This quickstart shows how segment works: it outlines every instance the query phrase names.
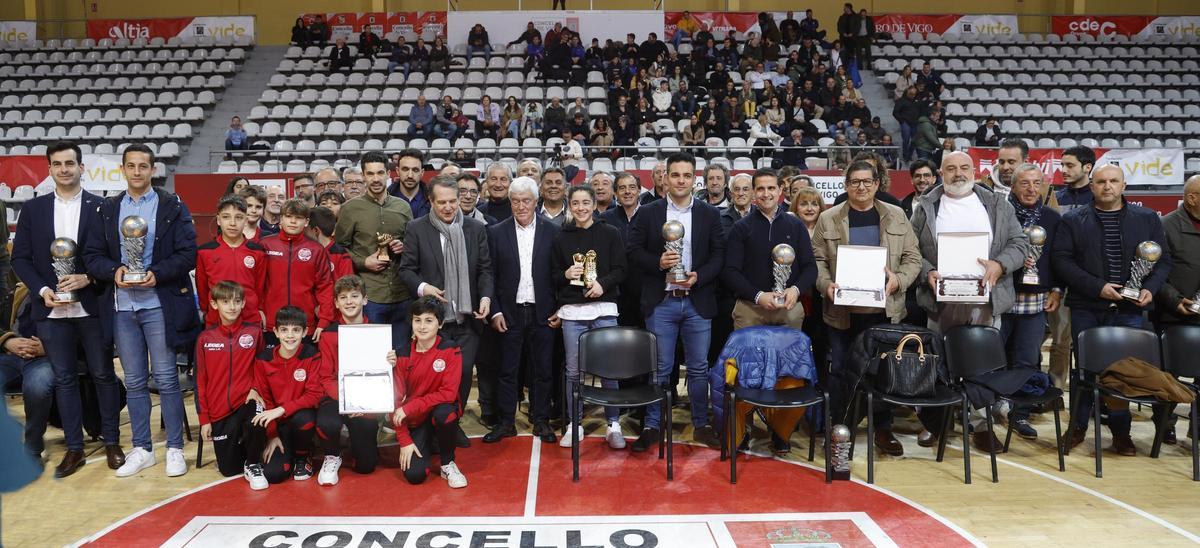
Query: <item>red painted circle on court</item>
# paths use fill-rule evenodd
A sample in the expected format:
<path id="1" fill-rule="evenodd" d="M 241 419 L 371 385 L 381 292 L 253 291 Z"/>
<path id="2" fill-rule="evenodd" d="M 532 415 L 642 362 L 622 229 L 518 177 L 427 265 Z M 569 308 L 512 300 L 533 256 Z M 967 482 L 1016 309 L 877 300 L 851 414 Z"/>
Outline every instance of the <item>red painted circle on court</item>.
<path id="1" fill-rule="evenodd" d="M 468 488 L 452 490 L 435 473 L 424 485 L 407 485 L 398 468 L 395 447 L 382 448 L 383 462 L 372 475 L 360 475 L 344 467 L 337 487 L 317 486 L 315 479 L 303 482 L 286 481 L 263 491 L 251 491 L 241 477 L 210 485 L 140 513 L 89 539 L 96 546 L 209 546 L 215 542 L 246 545 L 257 536 L 264 546 L 301 546 L 311 531 L 332 536 L 308 540 L 322 546 L 340 546 L 339 540 L 351 539 L 350 547 L 384 538 L 403 546 L 470 546 L 472 531 L 498 546 L 559 546 L 581 541 L 584 546 L 606 546 L 604 540 L 626 533 L 631 547 L 646 542 L 630 530 L 646 530 L 661 546 L 762 546 L 836 545 L 969 546 L 975 541 L 943 519 L 884 491 L 856 482 L 824 483 L 823 470 L 767 458 L 741 456 L 737 486 L 729 483 L 729 468 L 716 450 L 681 444 L 675 446 L 675 480 L 667 482 L 664 462 L 653 452 L 640 454 L 610 450 L 600 438 L 588 438 L 581 448 L 581 482 L 571 482 L 571 451 L 521 437 L 457 451 L 457 463 L 470 482 Z M 140 481 L 169 481 L 155 478 Z"/>

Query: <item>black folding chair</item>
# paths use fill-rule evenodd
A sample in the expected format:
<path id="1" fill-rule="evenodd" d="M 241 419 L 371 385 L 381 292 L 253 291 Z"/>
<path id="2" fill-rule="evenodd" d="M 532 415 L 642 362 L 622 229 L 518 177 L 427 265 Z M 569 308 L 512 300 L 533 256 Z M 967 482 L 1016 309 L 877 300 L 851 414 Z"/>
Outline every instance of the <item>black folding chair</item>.
<path id="1" fill-rule="evenodd" d="M 1198 425 L 1198 407 L 1200 407 L 1200 360 L 1193 353 L 1200 349 L 1200 325 L 1179 325 L 1168 327 L 1163 333 L 1161 338 L 1164 366 L 1166 371 L 1177 377 L 1185 377 L 1193 379 L 1184 383 L 1193 393 L 1195 398 L 1190 406 L 1189 421 L 1189 430 L 1192 441 L 1192 481 L 1200 481 L 1200 449 L 1197 445 L 1197 440 L 1200 440 L 1200 425 Z"/>
<path id="2" fill-rule="evenodd" d="M 725 384 L 726 435 L 722 437 L 721 457 L 723 461 L 728 455 L 730 462 L 730 484 L 737 484 L 737 457 L 743 432 L 736 432 L 736 406 L 739 401 L 758 407 L 771 408 L 806 408 L 821 403 L 825 411 L 824 440 L 825 474 L 827 483 L 832 482 L 832 473 L 830 453 L 831 449 L 830 433 L 832 428 L 830 419 L 829 406 L 830 399 L 828 391 L 818 390 L 812 383 L 801 387 L 785 389 L 757 389 Z M 814 460 L 815 452 L 815 427 L 810 429 L 808 458 L 810 462 Z M 753 420 L 753 412 L 745 426 L 749 426 Z"/>
<path id="3" fill-rule="evenodd" d="M 1098 375 L 1119 359 L 1130 357 L 1142 360 L 1156 367 L 1161 367 L 1160 341 L 1156 333 L 1148 330 L 1117 326 L 1098 326 L 1082 331 L 1078 337 L 1078 356 L 1074 378 L 1080 390 L 1091 389 L 1093 394 L 1093 416 L 1095 444 L 1095 477 L 1102 477 L 1101 395 L 1137 404 L 1150 406 L 1155 409 L 1164 408 L 1156 425 L 1156 432 L 1151 452 L 1151 458 L 1158 458 L 1166 424 L 1170 416 L 1169 409 L 1173 404 L 1153 397 L 1132 397 L 1101 385 L 1098 381 Z M 1073 421 L 1079 409 L 1073 398 L 1071 416 Z"/>
<path id="4" fill-rule="evenodd" d="M 625 408 L 659 404 L 665 424 L 664 438 L 660 438 L 659 459 L 666 458 L 668 480 L 673 480 L 673 461 L 672 457 L 673 435 L 672 407 L 670 389 L 657 384 L 657 355 L 656 336 L 648 331 L 630 327 L 614 326 L 589 330 L 580 335 L 579 352 L 579 378 L 572 387 L 574 398 L 572 437 L 573 481 L 579 481 L 580 444 L 579 431 L 584 403 Z M 650 375 L 651 381 L 646 384 L 614 389 L 585 385 L 583 381 L 584 374 L 611 380 L 629 379 L 643 375 Z"/>

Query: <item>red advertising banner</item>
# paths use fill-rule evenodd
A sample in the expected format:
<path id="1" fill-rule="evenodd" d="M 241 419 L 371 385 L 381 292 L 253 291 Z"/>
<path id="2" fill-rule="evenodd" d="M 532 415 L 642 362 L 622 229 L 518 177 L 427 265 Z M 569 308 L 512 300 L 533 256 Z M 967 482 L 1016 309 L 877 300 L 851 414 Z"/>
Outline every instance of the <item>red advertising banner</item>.
<path id="1" fill-rule="evenodd" d="M 1155 18 L 1147 16 L 1051 16 L 1051 31 L 1056 35 L 1083 34 L 1094 36 L 1121 35 L 1131 36 L 1140 33 Z"/>
<path id="2" fill-rule="evenodd" d="M 745 33 L 758 28 L 757 12 L 691 12 L 692 18 L 699 22 L 703 28 L 706 23 L 710 31 L 719 31 L 728 33 L 737 32 Z M 664 33 L 663 40 L 669 40 L 673 38 L 677 22 L 682 18 L 683 12 L 664 12 Z"/>
<path id="3" fill-rule="evenodd" d="M 1052 184 L 1059 185 L 1064 184 L 1061 172 L 1061 149 L 1029 149 L 1029 162 L 1036 164 L 1041 168 L 1043 173 Z M 992 168 L 998 157 L 998 150 L 991 148 L 981 148 L 969 147 L 966 151 L 974 160 L 977 178 L 981 180 L 990 177 Z M 1097 156 L 1101 155 L 1108 149 L 1095 149 Z"/>
<path id="4" fill-rule="evenodd" d="M 958 21 L 959 15 L 921 15 L 899 14 L 882 14 L 874 17 L 877 32 L 885 32 L 900 36 L 907 36 L 915 34 L 925 35 L 931 33 L 943 34 Z"/>
<path id="5" fill-rule="evenodd" d="M 341 36 L 353 39 L 366 28 L 371 30 L 381 37 L 393 33 L 420 35 L 430 34 L 445 37 L 446 21 L 446 13 L 441 11 L 429 11 L 425 12 L 394 12 L 336 13 L 324 14 L 332 38 Z M 301 15 L 306 23 L 311 23 L 317 14 L 309 13 Z"/>
<path id="6" fill-rule="evenodd" d="M 255 33 L 254 16 L 214 16 L 209 17 L 160 18 L 156 19 L 93 19 L 87 21 L 87 37 L 95 40 L 106 39 L 140 39 L 188 37 L 198 37 L 202 36 L 215 38 L 246 37 L 254 38 Z"/>

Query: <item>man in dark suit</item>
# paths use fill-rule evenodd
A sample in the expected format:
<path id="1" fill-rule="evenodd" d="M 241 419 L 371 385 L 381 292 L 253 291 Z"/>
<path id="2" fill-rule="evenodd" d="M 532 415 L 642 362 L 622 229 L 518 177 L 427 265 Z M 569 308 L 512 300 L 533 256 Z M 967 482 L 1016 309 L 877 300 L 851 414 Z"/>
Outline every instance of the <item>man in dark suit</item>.
<path id="1" fill-rule="evenodd" d="M 547 323 L 556 310 L 555 289 L 552 280 L 552 243 L 559 230 L 555 223 L 537 214 L 538 184 L 530 177 L 519 177 L 510 184 L 509 196 L 514 216 L 488 228 L 496 297 L 490 324 L 501 335 L 500 360 L 497 387 L 498 416 L 496 425 L 483 439 L 486 444 L 517 435 L 514 423 L 518 400 L 519 378 L 523 353 L 527 350 L 532 362 L 531 411 L 534 435 L 546 443 L 556 442 L 555 432 L 548 424 L 553 375 L 550 349 L 553 342 L 553 330 Z"/>
<path id="2" fill-rule="evenodd" d="M 121 360 L 128 394 L 128 405 L 134 446 L 117 472 L 117 477 L 128 477 L 156 464 L 151 437 L 148 377 L 153 373 L 158 389 L 161 412 L 167 433 L 166 476 L 185 475 L 188 466 L 182 452 L 185 412 L 176 363 L 176 352 L 191 349 L 202 326 L 189 274 L 195 268 L 197 247 L 195 230 L 189 210 L 176 195 L 151 186 L 155 163 L 153 151 L 147 145 L 133 144 L 123 152 L 121 169 L 129 187 L 119 195 L 105 199 L 100 206 L 99 215 L 91 216 L 84 245 L 84 261 L 91 276 L 105 284 L 99 307 L 105 340 L 113 340 Z M 144 244 L 141 255 L 146 274 L 140 278 L 132 276 L 130 247 L 123 245 L 121 229 L 124 220 L 139 215 L 145 222 Z"/>
<path id="3" fill-rule="evenodd" d="M 55 478 L 70 476 L 85 464 L 81 397 L 78 379 L 78 355 L 80 348 L 97 391 L 108 466 L 115 470 L 124 464 L 125 457 L 119 443 L 120 395 L 110 350 L 97 333 L 101 332 L 97 286 L 85 271 L 80 239 L 99 207 L 102 199 L 82 189 L 80 183 L 83 167 L 80 148 L 73 142 L 57 142 L 47 149 L 50 172 L 55 182 L 55 193 L 28 200 L 23 206 L 13 247 L 13 266 L 18 276 L 35 296 L 30 298 L 32 317 L 41 341 L 53 367 L 55 394 L 66 440 L 67 452 L 55 470 Z M 58 238 L 68 238 L 76 243 L 70 262 L 70 274 L 58 276 L 51 255 L 52 242 Z M 68 303 L 55 300 L 55 292 L 73 292 L 76 300 Z"/>
<path id="4" fill-rule="evenodd" d="M 694 199 L 695 161 L 691 154 L 677 153 L 667 158 L 667 198 L 643 206 L 632 220 L 628 245 L 630 261 L 642 272 L 642 309 L 648 328 L 658 336 L 658 383 L 667 384 L 675 364 L 676 340 L 682 339 L 695 441 L 714 447 L 719 446 L 719 439 L 708 419 L 708 353 L 711 336 L 711 322 L 717 311 L 716 283 L 723 266 L 725 240 L 719 210 L 703 201 Z M 651 405 L 646 408 L 645 429 L 630 449 L 641 452 L 658 443 L 661 436 L 659 406 Z M 668 221 L 678 221 L 684 228 L 681 252 L 667 250 L 663 236 L 663 225 Z M 687 278 L 676 283 L 670 269 L 680 264 Z"/>
<path id="5" fill-rule="evenodd" d="M 430 295 L 447 304 L 442 336 L 457 342 L 462 350 L 463 362 L 459 401 L 467 402 L 472 382 L 472 374 L 479 345 L 480 321 L 489 318 L 494 298 L 491 260 L 485 224 L 464 217 L 459 206 L 458 188 L 452 176 L 437 176 L 430 182 L 431 214 L 409 223 L 404 239 L 404 248 L 399 267 L 401 280 L 416 297 Z M 481 380 L 479 400 L 494 401 L 492 390 L 496 384 Z M 470 446 L 460 427 L 459 446 Z M 485 376 L 494 372 L 482 371 Z"/>
<path id="6" fill-rule="evenodd" d="M 346 43 L 345 38 L 339 37 L 336 41 L 335 45 L 330 49 L 328 57 L 329 63 L 329 69 L 331 72 L 340 70 L 344 68 L 349 69 L 353 67 L 355 59 L 350 48 Z"/>
<path id="7" fill-rule="evenodd" d="M 615 201 L 617 206 L 610 209 L 599 215 L 605 222 L 620 229 L 623 241 L 628 245 L 631 225 L 640 207 L 639 198 L 642 187 L 637 175 L 627 172 L 621 172 L 616 175 L 615 186 Z M 641 286 L 641 276 L 632 264 L 626 278 L 622 281 L 618 298 L 618 325 L 645 328 L 644 319 L 640 310 Z"/>

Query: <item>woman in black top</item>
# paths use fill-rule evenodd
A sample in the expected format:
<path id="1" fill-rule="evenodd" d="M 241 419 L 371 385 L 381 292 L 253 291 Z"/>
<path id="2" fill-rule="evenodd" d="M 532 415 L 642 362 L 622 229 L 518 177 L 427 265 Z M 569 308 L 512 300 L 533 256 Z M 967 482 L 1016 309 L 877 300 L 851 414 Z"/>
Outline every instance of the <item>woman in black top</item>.
<path id="1" fill-rule="evenodd" d="M 302 47 L 307 47 L 310 43 L 308 32 L 308 30 L 304 22 L 303 18 L 296 18 L 295 23 L 291 31 L 291 42 L 296 45 Z"/>
<path id="2" fill-rule="evenodd" d="M 429 69 L 432 71 L 445 71 L 448 64 L 449 53 L 441 37 L 437 37 L 433 45 L 430 49 L 428 58 L 429 62 Z"/>

